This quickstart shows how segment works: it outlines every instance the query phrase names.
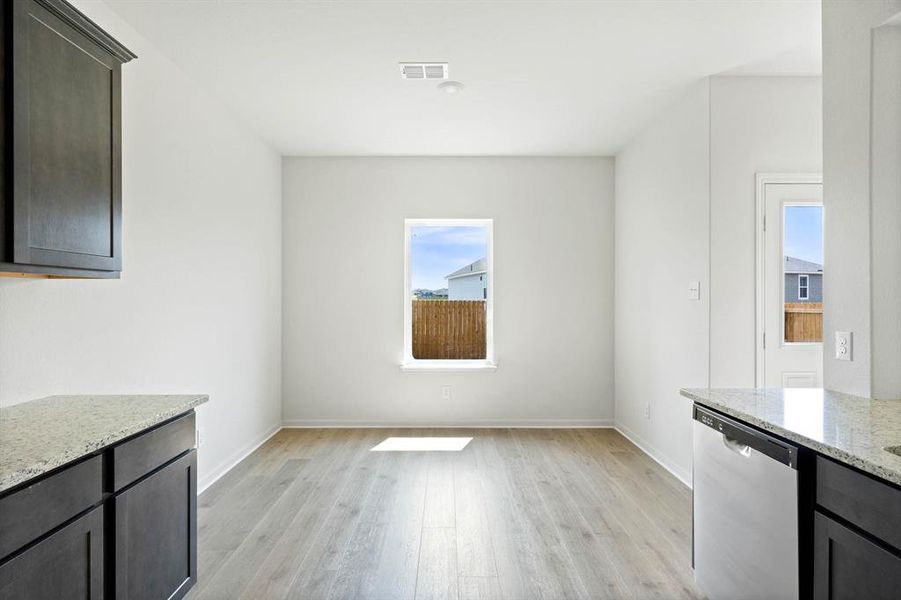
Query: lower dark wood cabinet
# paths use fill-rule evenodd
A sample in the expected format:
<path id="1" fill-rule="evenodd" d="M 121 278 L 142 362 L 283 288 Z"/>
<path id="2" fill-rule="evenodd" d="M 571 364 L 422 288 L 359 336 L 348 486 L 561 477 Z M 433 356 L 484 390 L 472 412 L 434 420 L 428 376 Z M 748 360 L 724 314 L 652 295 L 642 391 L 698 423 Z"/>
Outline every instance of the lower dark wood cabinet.
<path id="1" fill-rule="evenodd" d="M 196 450 L 192 450 L 116 496 L 112 500 L 115 518 L 113 570 L 115 597 L 119 599 L 138 600 L 181 599 L 196 582 L 197 556 L 196 492 Z"/>
<path id="2" fill-rule="evenodd" d="M 0 566 L 0 599 L 55 600 L 100 600 L 104 599 L 103 508 L 97 507 Z"/>
<path id="3" fill-rule="evenodd" d="M 864 598 L 871 600 L 898 600 L 901 589 L 901 556 L 821 513 L 816 511 L 815 518 L 814 543 L 814 600 L 858 600 Z"/>

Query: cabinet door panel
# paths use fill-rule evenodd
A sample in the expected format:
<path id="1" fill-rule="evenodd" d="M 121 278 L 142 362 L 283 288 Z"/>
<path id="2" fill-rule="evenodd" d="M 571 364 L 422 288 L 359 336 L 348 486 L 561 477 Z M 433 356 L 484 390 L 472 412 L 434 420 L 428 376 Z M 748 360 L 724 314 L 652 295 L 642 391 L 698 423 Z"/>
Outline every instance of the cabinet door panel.
<path id="1" fill-rule="evenodd" d="M 817 511 L 815 515 L 814 586 L 814 599 L 819 600 L 897 600 L 901 584 L 901 556 L 893 553 L 874 542 Z"/>
<path id="2" fill-rule="evenodd" d="M 196 450 L 192 450 L 155 473 L 114 497 L 115 523 L 115 583 L 116 597 L 132 600 L 170 598 L 181 598 L 196 581 Z"/>
<path id="3" fill-rule="evenodd" d="M 98 507 L 0 566 L 0 598 L 7 599 L 27 598 L 31 600 L 103 600 L 103 508 Z"/>
<path id="4" fill-rule="evenodd" d="M 13 167 L 14 261 L 24 264 L 106 270 L 121 270 L 119 144 L 120 62 L 108 52 L 34 0 L 21 0 L 14 3 L 13 38 Z"/>

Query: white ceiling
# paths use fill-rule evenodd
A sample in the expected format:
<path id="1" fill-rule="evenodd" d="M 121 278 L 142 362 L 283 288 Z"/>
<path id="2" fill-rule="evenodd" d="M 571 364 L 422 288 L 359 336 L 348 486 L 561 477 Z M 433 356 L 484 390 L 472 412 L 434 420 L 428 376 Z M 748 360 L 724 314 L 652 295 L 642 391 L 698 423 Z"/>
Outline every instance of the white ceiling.
<path id="1" fill-rule="evenodd" d="M 649 118 L 668 104 L 690 83 L 711 74 L 820 74 L 820 4 L 818 0 L 504 1 L 314 1 L 106 0 L 116 11 L 191 76 L 216 94 L 283 155 L 611 155 L 623 146 Z M 398 61 L 449 61 L 450 77 L 466 84 L 463 94 L 451 95 L 436 92 L 434 82 L 401 80 Z"/>

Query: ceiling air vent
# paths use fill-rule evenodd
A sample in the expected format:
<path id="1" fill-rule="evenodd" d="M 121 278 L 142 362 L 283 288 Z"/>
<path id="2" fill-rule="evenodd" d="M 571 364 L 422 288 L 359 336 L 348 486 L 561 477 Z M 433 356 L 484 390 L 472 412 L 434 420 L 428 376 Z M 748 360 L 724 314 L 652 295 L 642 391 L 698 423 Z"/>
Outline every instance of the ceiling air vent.
<path id="1" fill-rule="evenodd" d="M 448 78 L 448 67 L 447 63 L 399 63 L 401 74 L 403 79 L 412 80 L 443 80 Z"/>

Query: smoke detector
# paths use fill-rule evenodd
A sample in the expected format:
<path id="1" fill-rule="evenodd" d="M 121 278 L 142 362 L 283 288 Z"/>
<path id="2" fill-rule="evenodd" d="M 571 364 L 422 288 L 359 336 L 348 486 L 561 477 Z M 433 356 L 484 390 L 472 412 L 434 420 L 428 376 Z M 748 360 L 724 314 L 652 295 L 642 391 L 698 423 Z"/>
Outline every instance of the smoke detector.
<path id="1" fill-rule="evenodd" d="M 448 63 L 399 63 L 402 79 L 409 80 L 444 80 L 448 78 Z"/>
<path id="2" fill-rule="evenodd" d="M 457 81 L 449 81 L 444 81 L 437 86 L 437 90 L 449 94 L 458 94 L 462 92 L 464 88 L 463 84 Z"/>

